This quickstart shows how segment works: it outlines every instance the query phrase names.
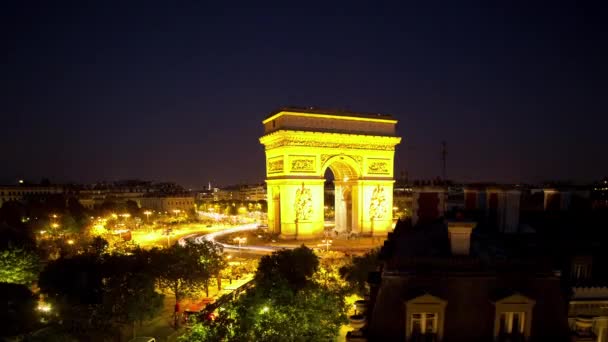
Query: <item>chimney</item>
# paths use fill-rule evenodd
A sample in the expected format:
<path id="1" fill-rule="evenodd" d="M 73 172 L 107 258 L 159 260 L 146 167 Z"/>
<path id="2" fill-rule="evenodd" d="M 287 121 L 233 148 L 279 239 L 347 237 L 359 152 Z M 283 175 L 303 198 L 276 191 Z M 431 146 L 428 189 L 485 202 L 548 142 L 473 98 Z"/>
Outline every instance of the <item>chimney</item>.
<path id="1" fill-rule="evenodd" d="M 448 234 L 450 242 L 450 247 L 452 255 L 469 255 L 470 247 L 470 237 L 472 230 L 476 227 L 476 222 L 466 221 L 448 221 Z"/>

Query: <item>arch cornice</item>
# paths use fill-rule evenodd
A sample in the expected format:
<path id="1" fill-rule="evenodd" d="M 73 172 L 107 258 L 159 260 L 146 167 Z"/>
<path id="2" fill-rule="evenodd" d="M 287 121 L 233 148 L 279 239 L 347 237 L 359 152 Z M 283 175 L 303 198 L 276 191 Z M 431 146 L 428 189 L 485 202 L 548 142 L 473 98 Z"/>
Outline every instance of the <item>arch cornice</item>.
<path id="1" fill-rule="evenodd" d="M 264 145 L 266 150 L 280 147 L 301 146 L 327 148 L 350 149 L 381 150 L 390 151 L 394 151 L 396 145 L 400 143 L 401 137 L 391 136 L 337 133 L 287 130 L 279 130 L 265 135 L 260 138 L 260 142 Z"/>

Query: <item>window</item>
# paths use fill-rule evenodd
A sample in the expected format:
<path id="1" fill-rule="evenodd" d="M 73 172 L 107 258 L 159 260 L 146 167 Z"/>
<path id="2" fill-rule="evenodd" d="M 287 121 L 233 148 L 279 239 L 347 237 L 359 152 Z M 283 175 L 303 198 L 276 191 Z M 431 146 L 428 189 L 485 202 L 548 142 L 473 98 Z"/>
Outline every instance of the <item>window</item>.
<path id="1" fill-rule="evenodd" d="M 535 301 L 518 293 L 513 294 L 495 302 L 495 323 L 494 336 L 499 341 L 508 341 L 512 342 L 519 341 L 524 341 L 530 336 L 532 321 L 532 314 Z"/>
<path id="2" fill-rule="evenodd" d="M 504 312 L 500 314 L 499 333 L 500 335 L 511 334 L 517 335 L 518 334 L 523 334 L 525 321 L 524 318 L 525 312 Z"/>
<path id="3" fill-rule="evenodd" d="M 406 310 L 406 341 L 428 342 L 441 341 L 443 334 L 443 325 L 445 314 L 446 301 L 427 293 L 413 298 L 405 302 Z"/>
<path id="4" fill-rule="evenodd" d="M 429 334 L 433 334 L 437 333 L 437 313 L 413 313 L 411 319 L 411 327 L 412 335 Z"/>
<path id="5" fill-rule="evenodd" d="M 572 274 L 572 278 L 578 280 L 583 280 L 588 278 L 588 269 L 589 269 L 588 265 L 584 264 L 574 264 L 573 267 Z"/>

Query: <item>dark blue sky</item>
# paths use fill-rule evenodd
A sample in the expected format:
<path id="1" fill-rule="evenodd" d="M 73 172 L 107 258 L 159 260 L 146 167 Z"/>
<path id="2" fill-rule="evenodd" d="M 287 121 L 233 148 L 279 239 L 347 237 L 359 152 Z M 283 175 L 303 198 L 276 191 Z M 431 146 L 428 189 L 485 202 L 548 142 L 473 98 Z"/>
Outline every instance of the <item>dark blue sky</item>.
<path id="1" fill-rule="evenodd" d="M 608 128 L 608 34 L 605 9 L 573 2 L 570 7 L 514 5 L 508 0 L 496 5 L 448 2 L 335 2 L 271 2 L 199 1 L 161 2 L 108 1 L 44 2 L 15 1 L 1 4 L 0 105 L 0 180 L 8 182 L 18 178 L 84 182 L 130 178 L 175 181 L 192 188 L 211 182 L 221 184 L 264 180 L 264 153 L 257 139 L 262 133 L 261 120 L 273 109 L 289 105 L 388 113 L 399 119 L 398 132 L 404 139 L 397 151 L 396 174 L 405 169 L 412 178 L 433 178 L 440 175 L 440 140 L 448 141 L 448 176 L 463 181 L 535 182 L 550 179 L 592 180 L 608 174 L 606 132 Z"/>

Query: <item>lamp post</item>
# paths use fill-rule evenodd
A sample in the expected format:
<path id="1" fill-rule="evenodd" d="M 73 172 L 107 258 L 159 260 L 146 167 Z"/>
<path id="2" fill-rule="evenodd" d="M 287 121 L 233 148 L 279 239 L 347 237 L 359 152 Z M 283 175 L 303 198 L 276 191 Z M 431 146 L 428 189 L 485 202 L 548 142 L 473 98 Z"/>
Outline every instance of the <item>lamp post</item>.
<path id="1" fill-rule="evenodd" d="M 169 228 L 167 229 L 163 232 L 164 233 L 162 234 L 167 236 L 167 248 L 171 247 L 170 246 L 170 237 L 172 230 L 173 229 Z"/>
<path id="2" fill-rule="evenodd" d="M 320 245 L 324 245 L 326 248 L 326 252 L 328 252 L 329 248 L 329 247 L 332 243 L 333 241 L 330 239 L 325 239 L 321 241 L 323 243 Z"/>
<path id="3" fill-rule="evenodd" d="M 146 220 L 149 225 L 149 217 L 152 213 L 151 211 L 147 210 L 142 213 L 145 215 L 146 215 Z"/>

